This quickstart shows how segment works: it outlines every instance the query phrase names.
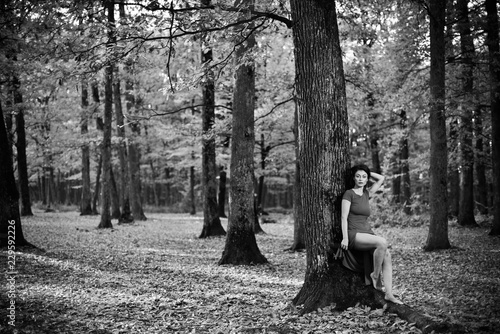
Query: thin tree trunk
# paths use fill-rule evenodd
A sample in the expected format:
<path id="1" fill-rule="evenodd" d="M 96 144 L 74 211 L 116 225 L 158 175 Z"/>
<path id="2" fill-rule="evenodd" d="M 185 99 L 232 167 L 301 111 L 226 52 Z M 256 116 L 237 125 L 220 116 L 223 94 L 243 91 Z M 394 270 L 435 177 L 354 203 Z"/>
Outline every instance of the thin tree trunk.
<path id="1" fill-rule="evenodd" d="M 121 215 L 120 208 L 119 193 L 117 185 L 115 176 L 114 175 L 113 168 L 111 165 L 110 170 L 110 177 L 111 187 L 110 191 L 111 197 L 111 218 L 114 219 L 120 219 Z"/>
<path id="2" fill-rule="evenodd" d="M 460 146 L 461 162 L 460 199 L 458 219 L 458 223 L 463 226 L 478 227 L 474 215 L 474 198 L 473 194 L 474 188 L 474 157 L 472 137 L 473 135 L 473 96 L 474 92 L 473 71 L 474 41 L 471 32 L 468 9 L 469 0 L 457 0 L 458 28 L 460 35 L 460 40 L 462 59 L 462 79 L 464 98 L 461 107 L 462 114 L 460 132 Z"/>
<path id="3" fill-rule="evenodd" d="M 254 229 L 255 216 L 254 201 L 254 146 L 255 142 L 254 123 L 255 95 L 255 65 L 249 53 L 255 45 L 255 37 L 252 32 L 243 44 L 241 40 L 236 41 L 235 61 L 236 69 L 233 93 L 233 107 L 230 174 L 230 208 L 226 241 L 224 251 L 218 264 L 237 264 L 235 265 L 266 263 L 267 259 L 262 255 L 257 245 Z M 254 7 L 254 0 L 237 0 L 242 18 L 249 18 Z M 243 35 L 249 33 L 251 27 L 244 28 L 240 26 Z"/>
<path id="4" fill-rule="evenodd" d="M 223 167 L 220 167 L 219 180 L 218 204 L 218 213 L 219 217 L 227 218 L 227 217 L 225 213 L 226 191 L 227 174 L 224 170 Z"/>
<path id="5" fill-rule="evenodd" d="M 400 166 L 401 184 L 402 190 L 400 196 L 400 201 L 403 205 L 403 211 L 407 214 L 412 214 L 411 199 L 411 185 L 409 163 L 409 150 L 408 141 L 407 124 L 407 120 L 406 111 L 402 110 L 401 113 L 401 127 L 404 132 L 404 136 L 401 141 L 400 154 Z"/>
<path id="6" fill-rule="evenodd" d="M 483 142 L 483 115 L 481 107 L 478 106 L 476 109 L 474 119 L 474 133 L 476 142 L 475 143 L 475 167 L 477 180 L 476 195 L 476 204 L 478 211 L 482 214 L 488 214 L 488 188 L 486 178 L 486 171 L 485 160 L 486 160 Z"/>
<path id="7" fill-rule="evenodd" d="M 460 200 L 460 180 L 459 167 L 460 163 L 459 154 L 459 128 L 458 119 L 454 118 L 450 123 L 449 139 L 450 147 L 451 147 L 450 154 L 450 162 L 448 165 L 448 194 L 449 212 L 448 210 L 449 217 L 458 217 Z"/>
<path id="8" fill-rule="evenodd" d="M 497 1 L 493 0 L 486 0 L 485 3 L 487 14 L 487 40 L 489 59 L 489 71 L 491 115 L 492 141 L 492 156 L 493 192 L 493 226 L 489 235 L 500 235 L 500 92 L 500 67 L 499 60 L 500 56 L 499 33 L 499 29 L 497 5 Z"/>
<path id="9" fill-rule="evenodd" d="M 196 212 L 195 193 L 195 167 L 191 166 L 189 170 L 189 202 L 190 214 L 195 216 Z"/>
<path id="10" fill-rule="evenodd" d="M 97 203 L 98 203 L 101 191 L 100 187 L 101 183 L 102 162 L 102 154 L 99 154 L 99 159 L 97 167 L 96 176 L 95 188 L 94 195 L 92 203 L 92 211 L 95 215 L 99 213 L 97 209 Z M 102 148 L 98 150 L 102 151 Z"/>
<path id="11" fill-rule="evenodd" d="M 214 73 L 212 69 L 213 52 L 208 40 L 208 36 L 205 32 L 201 38 L 201 61 L 204 68 L 204 79 L 202 87 L 203 102 L 202 113 L 202 190 L 204 223 L 200 238 L 215 236 L 225 235 L 226 233 L 222 226 L 218 213 L 217 194 L 217 174 L 215 138 L 213 127 L 215 122 L 215 88 Z M 201 0 L 201 6 L 211 6 L 211 0 Z"/>
<path id="12" fill-rule="evenodd" d="M 29 191 L 29 180 L 27 164 L 26 147 L 27 146 L 25 129 L 24 110 L 24 106 L 19 106 L 17 110 L 16 118 L 16 128 L 17 140 L 16 144 L 17 152 L 17 164 L 21 202 L 21 216 L 31 216 L 33 215 L 31 207 L 31 203 Z M 20 84 L 18 79 L 15 75 L 12 83 L 13 85 L 14 105 L 20 105 L 23 103 L 23 99 L 20 90 L 19 92 Z"/>
<path id="13" fill-rule="evenodd" d="M 88 127 L 88 109 L 89 105 L 88 94 L 88 86 L 86 81 L 82 80 L 81 85 L 82 92 L 81 95 L 81 132 L 84 142 L 81 149 L 82 151 L 82 194 L 80 204 L 80 215 L 93 215 L 92 206 L 91 184 L 90 175 L 90 151 L 87 143 Z"/>
<path id="14" fill-rule="evenodd" d="M 111 173 L 111 133 L 113 98 L 113 77 L 114 67 L 112 61 L 105 66 L 105 87 L 104 115 L 103 120 L 104 122 L 102 148 L 102 163 L 103 175 L 102 192 L 101 215 L 101 219 L 98 228 L 112 228 L 110 207 L 111 209 L 111 190 L 112 186 Z M 114 3 L 108 0 L 105 3 L 107 12 L 108 32 L 107 52 L 110 56 L 112 52 L 114 30 Z"/>
<path id="15" fill-rule="evenodd" d="M 136 140 L 141 134 L 139 122 L 131 122 L 129 126 L 131 130 L 131 136 L 129 139 L 128 154 L 129 184 L 129 197 L 133 219 L 141 221 L 147 220 L 143 210 L 141 192 L 140 165 L 140 151 Z M 127 78 L 125 85 L 125 91 L 126 109 L 128 114 L 137 113 L 137 102 L 134 95 L 134 84 L 133 79 Z M 125 67 L 129 77 L 133 77 L 132 64 L 132 60 L 129 59 Z"/>
<path id="16" fill-rule="evenodd" d="M 445 41 L 444 37 L 445 19 L 446 0 L 436 0 L 430 2 L 429 6 L 430 28 L 430 54 L 431 58 L 430 79 L 430 135 L 431 139 L 430 158 L 430 171 L 431 177 L 430 200 L 430 221 L 428 237 L 424 249 L 428 251 L 450 248 L 450 243 L 448 237 L 448 207 L 447 184 L 447 149 L 445 103 Z"/>

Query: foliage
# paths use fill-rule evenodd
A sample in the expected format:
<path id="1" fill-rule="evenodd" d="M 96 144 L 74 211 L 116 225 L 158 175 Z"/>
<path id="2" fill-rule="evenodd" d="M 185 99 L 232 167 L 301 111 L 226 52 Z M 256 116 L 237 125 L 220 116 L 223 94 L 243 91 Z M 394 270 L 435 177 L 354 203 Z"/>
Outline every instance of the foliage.
<path id="1" fill-rule="evenodd" d="M 277 224 L 265 224 L 266 234 L 257 235 L 259 246 L 271 264 L 258 266 L 220 266 L 216 265 L 224 245 L 224 238 L 197 239 L 203 218 L 176 214 L 148 214 L 148 221 L 130 225 L 117 225 L 111 230 L 96 230 L 98 217 L 81 217 L 76 213 L 44 213 L 35 210 L 36 216 L 23 218 L 23 228 L 27 239 L 46 251 L 16 251 L 16 331 L 24 333 L 163 333 L 171 331 L 179 333 L 421 333 L 418 329 L 383 310 L 371 310 L 360 305 L 343 312 L 326 308 L 302 317 L 289 303 L 301 287 L 305 269 L 305 254 L 284 252 L 293 240 L 293 224 L 288 216 L 276 215 Z M 395 289 L 405 303 L 438 319 L 464 324 L 468 333 L 493 332 L 500 325 L 499 288 L 495 282 L 500 266 L 496 255 L 500 250 L 500 239 L 487 236 L 487 228 L 465 229 L 452 225 L 450 231 L 451 241 L 461 247 L 429 254 L 421 250 L 425 235 L 426 227 L 378 227 L 375 231 L 389 240 L 394 264 Z M 0 332 L 13 333 L 6 321 L 7 294 L 0 294 Z M 7 261 L 7 250 L 0 252 L 1 261 Z"/>

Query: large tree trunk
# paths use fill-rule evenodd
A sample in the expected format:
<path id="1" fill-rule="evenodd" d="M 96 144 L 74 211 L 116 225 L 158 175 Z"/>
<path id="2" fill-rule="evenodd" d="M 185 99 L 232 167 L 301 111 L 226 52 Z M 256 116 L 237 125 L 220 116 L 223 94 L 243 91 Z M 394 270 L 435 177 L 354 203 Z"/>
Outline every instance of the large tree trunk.
<path id="1" fill-rule="evenodd" d="M 225 235 L 226 233 L 222 226 L 218 213 L 217 192 L 217 174 L 215 137 L 213 128 L 215 120 L 215 92 L 214 73 L 211 68 L 213 57 L 212 49 L 208 41 L 208 34 L 204 33 L 201 39 L 201 61 L 204 68 L 204 79 L 202 87 L 203 102 L 202 113 L 202 187 L 203 209 L 204 221 L 200 238 L 215 236 Z M 212 0 L 201 0 L 201 6 L 210 6 Z"/>
<path id="2" fill-rule="evenodd" d="M 344 296 L 350 276 L 347 271 L 341 271 L 339 266 L 331 267 L 328 257 L 328 245 L 333 242 L 335 224 L 337 231 L 336 237 L 339 238 L 340 214 L 340 202 L 345 186 L 344 176 L 350 165 L 348 122 L 342 60 L 338 31 L 335 2 L 321 2 L 309 0 L 291 0 L 295 51 L 296 83 L 299 121 L 298 126 L 298 154 L 301 190 L 302 218 L 304 226 L 307 255 L 307 267 L 303 287 L 293 301 L 296 305 L 303 304 L 305 313 L 334 303 L 341 309 L 357 302 L 352 296 Z M 359 289 L 350 288 L 353 292 Z M 360 288 L 364 285 L 359 281 Z"/>
<path id="3" fill-rule="evenodd" d="M 24 238 L 21 222 L 18 202 L 19 196 L 15 181 L 12 158 L 12 149 L 9 142 L 1 104 L 0 102 L 0 189 L 2 189 L 2 194 L 0 197 L 0 247 L 15 246 L 8 249 L 16 251 L 16 247 L 30 245 Z M 7 261 L 6 259 L 2 261 Z"/>
<path id="4" fill-rule="evenodd" d="M 255 92 L 255 67 L 254 62 L 247 58 L 255 45 L 255 37 L 253 33 L 247 36 L 246 43 L 236 42 L 235 62 L 236 68 L 235 81 L 233 95 L 233 109 L 230 174 L 230 207 L 227 236 L 224 251 L 218 264 L 237 264 L 235 265 L 266 263 L 267 259 L 262 255 L 257 245 L 254 229 L 255 212 L 254 207 L 254 145 L 255 141 L 254 126 Z M 240 6 L 242 16 L 248 18 L 254 6 L 254 0 L 238 0 L 235 4 Z M 249 30 L 243 30 L 243 36 Z M 241 60 L 245 57 L 245 61 Z"/>
<path id="5" fill-rule="evenodd" d="M 87 143 L 88 125 L 88 108 L 89 104 L 88 95 L 88 89 L 87 82 L 82 80 L 81 87 L 82 91 L 81 96 L 81 133 L 84 141 L 81 148 L 82 152 L 82 194 L 80 204 L 80 215 L 93 215 L 92 206 L 91 184 L 90 177 L 90 152 L 89 147 Z"/>
<path id="6" fill-rule="evenodd" d="M 431 187 L 430 188 L 430 223 L 428 237 L 424 249 L 430 251 L 437 249 L 445 249 L 450 247 L 450 243 L 448 237 L 448 207 L 447 184 L 447 149 L 445 103 L 445 41 L 444 36 L 446 0 L 436 0 L 430 2 L 429 8 L 430 26 L 430 53 L 431 57 L 430 80 L 430 138 L 431 136 L 430 161 Z"/>
<path id="7" fill-rule="evenodd" d="M 14 104 L 17 108 L 17 112 L 15 117 L 16 121 L 16 128 L 17 140 L 16 144 L 17 152 L 17 165 L 19 180 L 19 185 L 21 200 L 21 216 L 31 216 L 33 215 L 31 207 L 31 203 L 29 191 L 29 181 L 27 165 L 26 146 L 27 146 L 26 139 L 24 112 L 24 108 L 21 104 L 23 103 L 23 99 L 20 90 L 19 92 L 20 84 L 18 77 L 14 76 L 12 84 L 13 84 Z"/>
<path id="8" fill-rule="evenodd" d="M 487 15 L 487 39 L 489 58 L 489 69 L 491 116 L 492 138 L 492 163 L 493 185 L 493 226 L 490 235 L 500 235 L 500 92 L 500 68 L 499 59 L 500 55 L 499 34 L 499 29 L 497 5 L 497 1 L 493 0 L 485 0 Z"/>
<path id="9" fill-rule="evenodd" d="M 113 100 L 113 75 L 114 67 L 111 61 L 105 66 L 105 87 L 104 122 L 102 148 L 102 167 L 103 173 L 102 192 L 101 215 L 101 219 L 98 228 L 112 228 L 110 207 L 111 209 L 111 189 L 112 185 L 111 174 L 111 132 Z M 114 31 L 114 3 L 110 1 L 106 1 L 105 4 L 107 11 L 108 24 L 110 25 L 108 28 L 108 48 L 107 52 L 110 54 L 112 50 Z"/>
<path id="10" fill-rule="evenodd" d="M 463 226 L 469 226 L 474 227 L 478 226 L 475 220 L 474 213 L 474 198 L 473 194 L 474 186 L 474 157 L 472 137 L 473 135 L 473 93 L 473 69 L 474 43 L 471 31 L 468 9 L 469 0 L 457 0 L 458 29 L 460 34 L 460 40 L 462 59 L 462 80 L 464 97 L 461 107 L 460 148 L 461 160 L 460 201 L 458 219 L 458 223 Z"/>

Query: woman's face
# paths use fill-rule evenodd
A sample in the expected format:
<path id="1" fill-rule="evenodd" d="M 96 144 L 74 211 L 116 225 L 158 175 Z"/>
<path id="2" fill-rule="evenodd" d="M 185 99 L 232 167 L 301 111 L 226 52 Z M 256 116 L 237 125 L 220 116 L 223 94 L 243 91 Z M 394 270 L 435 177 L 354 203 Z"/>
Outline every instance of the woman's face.
<path id="1" fill-rule="evenodd" d="M 359 170 L 355 172 L 354 178 L 355 186 L 358 187 L 363 187 L 367 184 L 368 180 L 368 176 L 366 172 L 362 170 Z"/>

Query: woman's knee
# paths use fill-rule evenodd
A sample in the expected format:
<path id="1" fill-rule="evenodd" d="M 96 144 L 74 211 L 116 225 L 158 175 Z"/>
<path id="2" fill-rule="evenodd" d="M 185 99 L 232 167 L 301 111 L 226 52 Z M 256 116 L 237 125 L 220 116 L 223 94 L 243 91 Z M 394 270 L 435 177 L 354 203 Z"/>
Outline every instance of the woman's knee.
<path id="1" fill-rule="evenodd" d="M 388 246 L 387 240 L 385 238 L 379 237 L 377 240 L 377 248 L 384 250 L 387 250 Z"/>

